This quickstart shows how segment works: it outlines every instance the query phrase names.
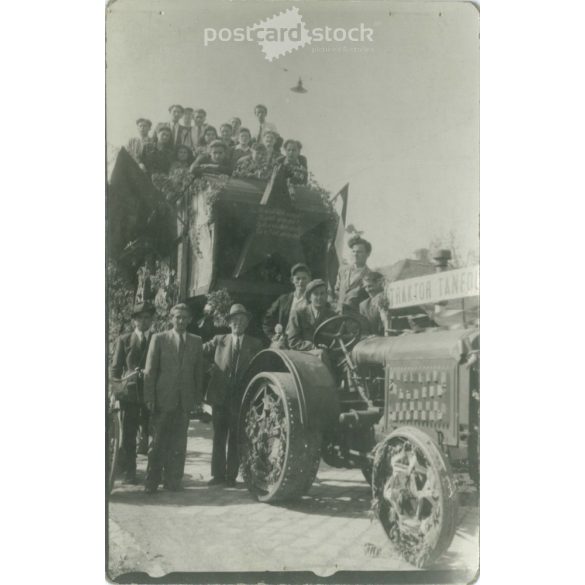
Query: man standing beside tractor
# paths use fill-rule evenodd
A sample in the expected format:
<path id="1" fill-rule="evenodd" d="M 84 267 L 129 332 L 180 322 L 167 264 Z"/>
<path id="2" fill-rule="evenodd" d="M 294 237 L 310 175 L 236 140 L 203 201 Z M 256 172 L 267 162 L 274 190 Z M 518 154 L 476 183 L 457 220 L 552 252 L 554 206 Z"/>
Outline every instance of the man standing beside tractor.
<path id="1" fill-rule="evenodd" d="M 202 343 L 200 337 L 187 333 L 187 327 L 191 321 L 191 312 L 187 304 L 177 304 L 171 311 L 172 329 L 153 336 L 147 358 L 144 381 L 144 397 L 152 418 L 152 439 L 149 451 L 145 491 L 150 494 L 156 492 L 161 481 L 164 469 L 164 487 L 172 491 L 180 491 L 185 462 L 189 421 L 189 413 L 201 405 L 203 393 L 202 383 L 203 369 Z"/>
<path id="2" fill-rule="evenodd" d="M 242 392 L 242 380 L 244 372 L 252 359 L 263 347 L 258 339 L 245 334 L 251 315 L 242 304 L 233 304 L 228 316 L 231 333 L 217 336 L 203 346 L 204 355 L 213 361 L 206 397 L 206 402 L 212 406 L 213 437 L 210 486 L 224 484 L 228 487 L 235 487 L 239 468 L 237 431 L 239 408 Z"/>

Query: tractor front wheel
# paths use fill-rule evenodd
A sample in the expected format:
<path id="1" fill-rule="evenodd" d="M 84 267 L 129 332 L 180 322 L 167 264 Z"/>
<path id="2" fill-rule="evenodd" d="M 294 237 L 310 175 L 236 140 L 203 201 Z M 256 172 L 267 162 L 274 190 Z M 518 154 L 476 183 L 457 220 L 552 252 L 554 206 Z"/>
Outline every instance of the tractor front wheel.
<path id="1" fill-rule="evenodd" d="M 457 497 L 454 480 L 446 459 L 431 438 L 419 429 L 411 427 L 402 427 L 394 431 L 376 447 L 373 468 L 373 508 L 387 535 L 407 561 L 420 568 L 430 565 L 450 546 L 455 532 L 457 515 Z"/>

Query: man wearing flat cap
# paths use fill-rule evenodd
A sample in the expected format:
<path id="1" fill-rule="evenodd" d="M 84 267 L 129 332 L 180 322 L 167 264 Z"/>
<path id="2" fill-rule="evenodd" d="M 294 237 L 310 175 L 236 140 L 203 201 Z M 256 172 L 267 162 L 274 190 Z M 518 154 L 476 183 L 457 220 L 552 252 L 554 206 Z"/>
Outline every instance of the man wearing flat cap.
<path id="1" fill-rule="evenodd" d="M 253 357 L 262 349 L 262 343 L 257 339 L 245 334 L 251 315 L 242 304 L 233 304 L 228 317 L 231 333 L 223 335 L 217 335 L 210 341 L 204 345 L 204 355 L 213 362 L 205 401 L 212 406 L 213 438 L 210 485 L 224 485 L 234 488 L 239 468 L 239 461 L 237 449 L 237 428 L 239 409 L 243 390 L 242 385 L 243 375 Z"/>
<path id="2" fill-rule="evenodd" d="M 145 489 L 148 494 L 156 492 L 161 481 L 164 469 L 164 487 L 172 491 L 182 490 L 181 482 L 184 471 L 189 420 L 189 414 L 202 404 L 202 383 L 203 367 L 202 344 L 200 337 L 187 333 L 187 329 L 192 317 L 189 307 L 182 302 L 171 309 L 171 317 L 172 329 L 154 335 L 147 356 L 144 378 L 144 397 L 152 418 L 152 440 L 150 445 Z"/>
<path id="3" fill-rule="evenodd" d="M 350 247 L 352 260 L 351 264 L 343 265 L 339 268 L 335 289 L 335 293 L 337 298 L 337 308 L 340 312 L 345 304 L 353 311 L 358 312 L 360 303 L 368 297 L 363 286 L 363 278 L 371 271 L 367 265 L 367 260 L 371 253 L 372 249 L 372 245 L 360 236 L 356 235 L 351 238 L 348 242 L 349 249 Z"/>
<path id="4" fill-rule="evenodd" d="M 306 287 L 305 296 L 307 304 L 299 309 L 294 309 L 291 313 L 286 331 L 290 348 L 303 351 L 314 350 L 313 337 L 315 331 L 319 325 L 336 314 L 330 307 L 327 302 L 327 284 L 322 279 L 317 279 L 310 282 Z"/>
<path id="5" fill-rule="evenodd" d="M 148 303 L 141 303 L 134 307 L 132 314 L 133 331 L 122 335 L 117 340 L 111 367 L 111 378 L 118 380 L 136 371 L 136 374 L 125 386 L 123 395 L 119 395 L 122 417 L 122 446 L 121 469 L 124 474 L 124 480 L 129 483 L 136 483 L 136 457 L 138 429 L 141 425 L 143 441 L 148 441 L 148 411 L 145 406 L 143 392 L 143 383 L 142 372 L 145 368 L 146 358 L 151 338 L 150 330 L 155 312 L 154 307 Z"/>
<path id="6" fill-rule="evenodd" d="M 266 336 L 270 339 L 275 335 L 275 326 L 280 325 L 285 332 L 288 325 L 290 314 L 293 308 L 299 309 L 306 305 L 305 291 L 307 285 L 311 279 L 311 274 L 309 269 L 305 264 L 299 263 L 293 266 L 291 270 L 291 281 L 294 287 L 294 291 L 282 295 L 277 298 L 267 311 L 263 320 L 262 327 Z"/>

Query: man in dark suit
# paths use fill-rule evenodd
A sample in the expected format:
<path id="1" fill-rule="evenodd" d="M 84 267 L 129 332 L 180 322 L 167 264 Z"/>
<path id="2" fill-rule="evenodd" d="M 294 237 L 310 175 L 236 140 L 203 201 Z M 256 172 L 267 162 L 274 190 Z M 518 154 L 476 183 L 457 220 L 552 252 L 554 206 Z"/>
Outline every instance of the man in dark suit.
<path id="1" fill-rule="evenodd" d="M 231 330 L 230 334 L 218 335 L 204 345 L 204 356 L 214 360 L 205 401 L 212 405 L 212 418 L 214 431 L 211 470 L 212 478 L 208 485 L 224 484 L 229 487 L 234 487 L 239 468 L 239 460 L 237 450 L 237 428 L 240 403 L 243 390 L 241 386 L 243 375 L 252 358 L 262 349 L 261 341 L 244 333 L 252 315 L 240 304 L 233 304 L 228 317 Z"/>
<path id="2" fill-rule="evenodd" d="M 308 304 L 298 310 L 292 310 L 286 332 L 288 339 L 289 348 L 303 351 L 314 350 L 316 349 L 313 343 L 313 335 L 318 326 L 329 318 L 336 316 L 336 314 L 330 307 L 327 302 L 327 285 L 322 279 L 315 279 L 306 286 L 305 296 Z"/>
<path id="3" fill-rule="evenodd" d="M 285 331 L 289 321 L 290 312 L 294 308 L 300 308 L 306 304 L 305 291 L 307 285 L 311 279 L 311 274 L 309 269 L 305 264 L 299 263 L 293 266 L 291 270 L 291 281 L 294 286 L 294 291 L 279 296 L 269 308 L 264 317 L 262 327 L 265 334 L 271 340 L 275 334 L 275 327 L 280 324 Z"/>
<path id="4" fill-rule="evenodd" d="M 203 366 L 202 343 L 200 337 L 187 333 L 187 327 L 191 321 L 191 313 L 187 304 L 177 304 L 171 311 L 171 321 L 174 329 L 154 335 L 148 352 L 144 377 L 144 397 L 152 418 L 152 440 L 150 445 L 145 489 L 148 494 L 156 492 L 164 471 L 164 486 L 171 491 L 180 490 L 184 469 L 190 412 L 200 407 L 202 400 L 202 382 Z"/>
<path id="5" fill-rule="evenodd" d="M 370 272 L 363 277 L 363 284 L 369 298 L 361 302 L 359 306 L 359 313 L 367 324 L 368 330 L 363 332 L 377 335 L 384 335 L 384 326 L 380 314 L 380 308 L 379 304 L 382 299 L 384 279 L 382 274 L 378 272 Z"/>
<path id="6" fill-rule="evenodd" d="M 184 108 L 180 105 L 175 104 L 169 107 L 170 118 L 169 125 L 171 130 L 172 136 L 172 144 L 174 147 L 178 146 L 183 143 L 182 141 L 185 128 L 181 124 L 181 119 L 184 114 Z"/>
<path id="7" fill-rule="evenodd" d="M 135 306 L 132 315 L 133 331 L 122 335 L 118 338 L 111 367 L 111 378 L 118 380 L 134 372 L 136 373 L 125 386 L 124 394 L 119 395 L 122 417 L 122 446 L 121 469 L 124 474 L 124 480 L 128 483 L 136 483 L 136 463 L 137 437 L 139 426 L 142 426 L 142 433 L 147 442 L 148 432 L 148 411 L 144 403 L 142 371 L 145 367 L 147 353 L 151 337 L 150 331 L 155 311 L 154 307 L 148 303 L 143 303 Z"/>

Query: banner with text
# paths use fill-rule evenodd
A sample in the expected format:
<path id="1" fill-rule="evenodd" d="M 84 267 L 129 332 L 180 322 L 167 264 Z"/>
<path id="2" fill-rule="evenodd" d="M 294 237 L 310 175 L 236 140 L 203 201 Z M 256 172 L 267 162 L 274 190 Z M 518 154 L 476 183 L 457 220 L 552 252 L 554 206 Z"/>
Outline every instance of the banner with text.
<path id="1" fill-rule="evenodd" d="M 393 282 L 387 285 L 385 290 L 390 309 L 436 303 L 440 301 L 479 295 L 479 265 L 441 272 L 419 277 Z"/>

